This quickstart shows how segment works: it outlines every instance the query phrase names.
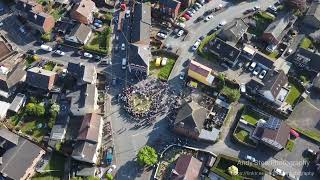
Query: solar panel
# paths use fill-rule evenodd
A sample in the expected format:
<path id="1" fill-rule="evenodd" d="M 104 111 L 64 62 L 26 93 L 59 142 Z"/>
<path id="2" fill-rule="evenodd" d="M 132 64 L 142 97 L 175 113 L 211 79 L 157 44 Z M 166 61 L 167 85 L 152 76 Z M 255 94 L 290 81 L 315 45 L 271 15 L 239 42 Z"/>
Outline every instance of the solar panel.
<path id="1" fill-rule="evenodd" d="M 278 129 L 280 127 L 281 123 L 279 119 L 274 117 L 270 117 L 270 118 L 267 123 L 267 128 L 272 129 Z"/>

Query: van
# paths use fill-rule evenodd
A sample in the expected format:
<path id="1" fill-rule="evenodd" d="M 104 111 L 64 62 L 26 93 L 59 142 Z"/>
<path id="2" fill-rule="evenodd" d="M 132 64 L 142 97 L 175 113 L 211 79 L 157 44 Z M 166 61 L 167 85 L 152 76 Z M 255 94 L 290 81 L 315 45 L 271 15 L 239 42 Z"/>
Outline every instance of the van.
<path id="1" fill-rule="evenodd" d="M 45 46 L 44 44 L 40 46 L 41 49 L 45 51 L 51 52 L 52 50 L 52 48 L 50 46 L 46 45 Z"/>
<path id="2" fill-rule="evenodd" d="M 122 68 L 123 70 L 126 69 L 127 62 L 126 58 L 123 58 L 122 61 Z"/>

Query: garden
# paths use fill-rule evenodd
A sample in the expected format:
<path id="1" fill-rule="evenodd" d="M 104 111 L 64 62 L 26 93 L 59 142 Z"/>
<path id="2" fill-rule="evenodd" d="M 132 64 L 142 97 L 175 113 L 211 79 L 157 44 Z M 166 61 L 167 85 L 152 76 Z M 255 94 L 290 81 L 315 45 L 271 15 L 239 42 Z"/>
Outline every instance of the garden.
<path id="1" fill-rule="evenodd" d="M 246 106 L 241 117 L 243 117 L 241 118 L 250 124 L 254 126 L 256 126 L 257 123 L 259 119 L 262 119 L 267 120 L 269 117 L 268 116 L 261 113 L 255 110 L 251 107 L 250 106 Z"/>
<path id="2" fill-rule="evenodd" d="M 198 54 L 202 57 L 208 60 L 214 60 L 216 59 L 215 55 L 209 52 L 206 48 L 207 44 L 215 38 L 217 34 L 217 32 L 214 33 L 210 35 L 205 37 L 200 44 L 197 50 Z"/>
<path id="3" fill-rule="evenodd" d="M 64 164 L 66 160 L 66 159 L 64 156 L 54 152 L 53 153 L 47 165 L 44 169 L 44 172 L 42 173 L 37 173 L 33 178 L 32 176 L 32 180 L 59 180 L 63 178 L 64 172 Z"/>
<path id="4" fill-rule="evenodd" d="M 312 41 L 308 38 L 306 37 L 301 41 L 300 46 L 301 48 L 308 49 L 313 46 Z"/>
<path id="5" fill-rule="evenodd" d="M 286 145 L 286 149 L 291 152 L 293 151 L 295 145 L 293 140 L 289 139 Z"/>
<path id="6" fill-rule="evenodd" d="M 248 30 L 249 33 L 252 34 L 257 35 L 255 36 L 260 37 L 263 33 L 264 31 L 268 26 L 274 19 L 274 17 L 270 15 L 266 12 L 260 12 L 258 13 L 257 13 L 253 16 L 253 20 L 256 22 L 253 24 L 251 24 Z"/>
<path id="7" fill-rule="evenodd" d="M 285 102 L 291 105 L 292 106 L 293 106 L 298 102 L 300 95 L 301 97 L 302 92 L 303 91 L 299 90 L 298 86 L 295 85 L 295 83 L 291 83 L 289 84 L 291 87 L 287 96 Z"/>
<path id="8" fill-rule="evenodd" d="M 104 55 L 109 53 L 110 51 L 110 47 L 111 34 L 112 30 L 110 27 L 106 27 L 102 32 L 99 32 L 95 33 L 88 44 L 84 46 L 84 49 L 87 51 L 96 53 L 100 54 L 104 54 Z"/>
<path id="9" fill-rule="evenodd" d="M 156 60 L 150 62 L 150 68 L 149 66 L 150 74 L 157 77 L 161 80 L 167 81 L 173 68 L 176 61 L 176 58 L 170 56 L 164 57 L 162 55 L 161 59 L 167 58 L 167 61 L 165 65 L 163 66 L 160 65 L 158 66 L 157 67 Z"/>
<path id="10" fill-rule="evenodd" d="M 249 163 L 239 163 L 240 159 L 220 154 L 217 158 L 214 165 L 211 169 L 211 171 L 222 177 L 226 179 L 240 180 L 247 179 L 259 179 L 263 176 L 268 172 L 267 170 L 255 164 Z"/>
<path id="11" fill-rule="evenodd" d="M 243 143 L 247 145 L 256 147 L 257 144 L 252 140 L 250 138 L 250 132 L 249 132 L 246 130 L 238 126 L 235 131 L 233 135 L 235 138 L 235 139 L 241 143 Z"/>

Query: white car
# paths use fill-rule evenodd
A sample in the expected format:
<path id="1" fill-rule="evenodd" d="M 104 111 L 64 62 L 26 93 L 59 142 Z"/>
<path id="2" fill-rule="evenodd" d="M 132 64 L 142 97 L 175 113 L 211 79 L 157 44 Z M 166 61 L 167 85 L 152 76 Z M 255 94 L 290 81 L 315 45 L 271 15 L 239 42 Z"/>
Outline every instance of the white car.
<path id="1" fill-rule="evenodd" d="M 260 6 L 256 5 L 256 7 L 255 5 L 253 9 L 256 11 L 260 10 L 261 9 Z"/>
<path id="2" fill-rule="evenodd" d="M 196 41 L 194 45 L 192 47 L 192 51 L 195 51 L 199 46 L 201 42 L 202 41 Z"/>
<path id="3" fill-rule="evenodd" d="M 244 83 L 241 83 L 240 86 L 240 92 L 242 93 L 246 93 L 246 87 Z"/>
<path id="4" fill-rule="evenodd" d="M 179 78 L 179 79 L 183 80 L 185 76 L 185 72 L 181 72 Z"/>
<path id="5" fill-rule="evenodd" d="M 179 30 L 179 32 L 177 34 L 178 37 L 181 37 L 184 33 L 184 31 L 183 30 Z"/>
<path id="6" fill-rule="evenodd" d="M 0 27 L 4 26 L 3 25 L 3 22 L 0 22 Z"/>
<path id="7" fill-rule="evenodd" d="M 223 22 L 222 20 L 219 24 L 220 27 L 226 25 L 227 22 L 223 20 Z"/>
<path id="8" fill-rule="evenodd" d="M 206 22 L 213 18 L 213 15 L 209 15 L 203 20 Z"/>
<path id="9" fill-rule="evenodd" d="M 265 76 L 267 72 L 266 70 L 262 70 L 258 77 L 260 78 L 258 79 L 263 79 Z"/>
<path id="10" fill-rule="evenodd" d="M 82 55 L 87 58 L 92 58 L 93 56 L 93 55 L 87 52 L 86 52 Z"/>
<path id="11" fill-rule="evenodd" d="M 189 10 L 185 12 L 191 17 L 195 14 L 191 11 Z"/>
<path id="12" fill-rule="evenodd" d="M 157 36 L 164 39 L 167 38 L 167 35 L 163 33 L 159 33 L 161 32 L 157 33 Z"/>
<path id="13" fill-rule="evenodd" d="M 186 27 L 185 26 L 185 24 L 181 22 L 177 22 L 176 24 L 178 24 L 176 25 L 182 28 Z"/>
<path id="14" fill-rule="evenodd" d="M 53 50 L 52 47 L 51 47 L 47 45 L 44 44 L 40 46 L 41 49 L 45 51 L 51 52 Z"/>
<path id="15" fill-rule="evenodd" d="M 272 175 L 277 176 L 279 176 L 284 177 L 286 173 L 282 170 L 278 168 L 276 168 L 272 170 Z"/>
<path id="16" fill-rule="evenodd" d="M 245 158 L 245 160 L 255 163 L 258 161 L 253 157 L 249 155 L 246 155 Z"/>
<path id="17" fill-rule="evenodd" d="M 123 50 L 124 52 L 125 48 L 125 44 L 123 42 L 121 45 L 121 50 Z"/>
<path id="18" fill-rule="evenodd" d="M 197 2 L 196 2 L 195 5 L 200 8 L 203 6 L 199 3 Z"/>
<path id="19" fill-rule="evenodd" d="M 56 50 L 54 53 L 58 55 L 62 56 L 66 55 L 64 54 L 66 53 L 60 50 Z"/>
<path id="20" fill-rule="evenodd" d="M 249 67 L 249 71 L 252 71 L 256 66 L 257 65 L 256 62 L 252 62 Z"/>
<path id="21" fill-rule="evenodd" d="M 102 26 L 102 24 L 96 23 L 94 23 L 94 26 L 98 28 L 101 28 Z"/>
<path id="22" fill-rule="evenodd" d="M 125 17 L 128 18 L 130 17 L 130 10 L 127 10 L 125 13 Z"/>
<path id="23" fill-rule="evenodd" d="M 255 76 L 259 74 L 261 70 L 261 66 L 260 68 L 259 66 L 255 68 L 253 72 L 253 76 L 254 74 Z"/>
<path id="24" fill-rule="evenodd" d="M 267 50 L 270 54 L 271 53 L 276 50 L 277 46 L 277 45 L 269 44 L 266 48 L 266 52 Z"/>

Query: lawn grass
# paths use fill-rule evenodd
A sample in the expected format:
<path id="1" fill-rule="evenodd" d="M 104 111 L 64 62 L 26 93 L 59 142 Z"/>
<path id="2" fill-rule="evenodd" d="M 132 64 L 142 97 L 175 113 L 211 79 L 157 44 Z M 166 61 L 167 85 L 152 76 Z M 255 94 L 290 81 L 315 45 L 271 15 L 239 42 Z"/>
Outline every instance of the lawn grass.
<path id="1" fill-rule="evenodd" d="M 286 145 L 286 149 L 291 152 L 293 151 L 295 145 L 293 140 L 288 140 L 288 141 Z"/>
<path id="2" fill-rule="evenodd" d="M 239 89 L 230 87 L 228 86 L 224 86 L 222 90 L 221 89 L 221 93 L 225 95 L 231 102 L 235 102 L 239 100 L 241 95 L 240 96 L 240 92 Z"/>
<path id="3" fill-rule="evenodd" d="M 286 103 L 287 103 L 291 105 L 292 107 L 295 103 L 296 105 L 296 103 L 302 92 L 300 92 L 298 88 L 293 84 L 292 83 L 290 84 L 291 86 L 288 96 L 287 94 Z"/>
<path id="4" fill-rule="evenodd" d="M 54 62 L 50 61 L 44 65 L 44 69 L 50 71 L 52 71 L 54 68 L 56 64 Z"/>
<path id="5" fill-rule="evenodd" d="M 242 115 L 242 118 L 250 124 L 254 126 L 256 126 L 257 123 L 259 119 L 263 119 L 264 116 L 251 108 L 247 106 L 244 111 Z"/>
<path id="6" fill-rule="evenodd" d="M 294 128 L 294 130 L 301 134 L 302 134 L 307 137 L 317 142 L 320 142 L 320 133 L 316 131 L 309 130 L 305 130 L 300 128 Z"/>
<path id="7" fill-rule="evenodd" d="M 57 153 L 53 153 L 48 164 L 45 168 L 44 170 L 50 172 L 39 173 L 35 175 L 32 179 L 33 180 L 58 180 L 62 179 L 64 172 L 64 167 L 65 157 Z"/>
<path id="8" fill-rule="evenodd" d="M 97 33 L 95 33 L 93 38 L 91 40 L 88 45 L 90 47 L 99 49 L 99 34 Z"/>
<path id="9" fill-rule="evenodd" d="M 84 49 L 87 51 L 96 53 L 105 54 L 109 53 L 110 49 L 109 44 L 110 46 L 111 34 L 112 31 L 110 27 L 106 27 L 103 31 L 99 33 L 95 33 L 93 38 L 91 38 L 91 41 L 84 46 Z"/>
<path id="10" fill-rule="evenodd" d="M 166 65 L 162 67 L 161 68 L 158 74 L 158 78 L 162 80 L 166 80 L 164 81 L 168 80 L 168 79 L 173 68 L 175 63 L 175 60 L 168 58 L 168 61 Z"/>
<path id="11" fill-rule="evenodd" d="M 43 138 L 47 133 L 48 132 L 47 128 L 44 128 L 45 124 L 45 120 L 44 119 L 40 119 L 37 117 L 34 117 L 39 119 L 37 120 L 30 120 L 24 123 L 23 124 L 20 130 L 22 132 L 31 136 L 38 142 L 41 142 Z M 40 128 L 38 128 L 39 124 L 42 124 L 42 127 Z"/>
<path id="12" fill-rule="evenodd" d="M 272 60 L 276 60 L 279 54 L 277 51 L 273 51 L 272 53 L 268 54 L 268 58 L 269 56 Z"/>
<path id="13" fill-rule="evenodd" d="M 250 133 L 247 131 L 243 129 L 238 127 L 235 131 L 234 135 L 238 141 L 244 142 L 246 144 L 253 145 L 251 146 L 256 146 L 256 143 L 250 139 Z"/>
<path id="14" fill-rule="evenodd" d="M 273 17 L 269 15 L 265 12 L 261 12 L 254 15 L 253 18 L 256 22 L 256 27 L 250 27 L 248 30 L 249 33 L 254 34 L 258 37 L 260 37 L 263 33 L 264 31 L 267 27 L 274 19 Z"/>
<path id="15" fill-rule="evenodd" d="M 212 60 L 216 59 L 213 54 L 209 52 L 205 52 L 204 48 L 206 47 L 208 43 L 216 37 L 217 33 L 214 33 L 210 35 L 205 37 L 200 44 L 197 50 L 198 54 L 202 57 L 208 60 Z"/>
<path id="16" fill-rule="evenodd" d="M 308 38 L 305 37 L 301 42 L 300 45 L 301 48 L 307 49 L 312 45 L 312 41 Z"/>

